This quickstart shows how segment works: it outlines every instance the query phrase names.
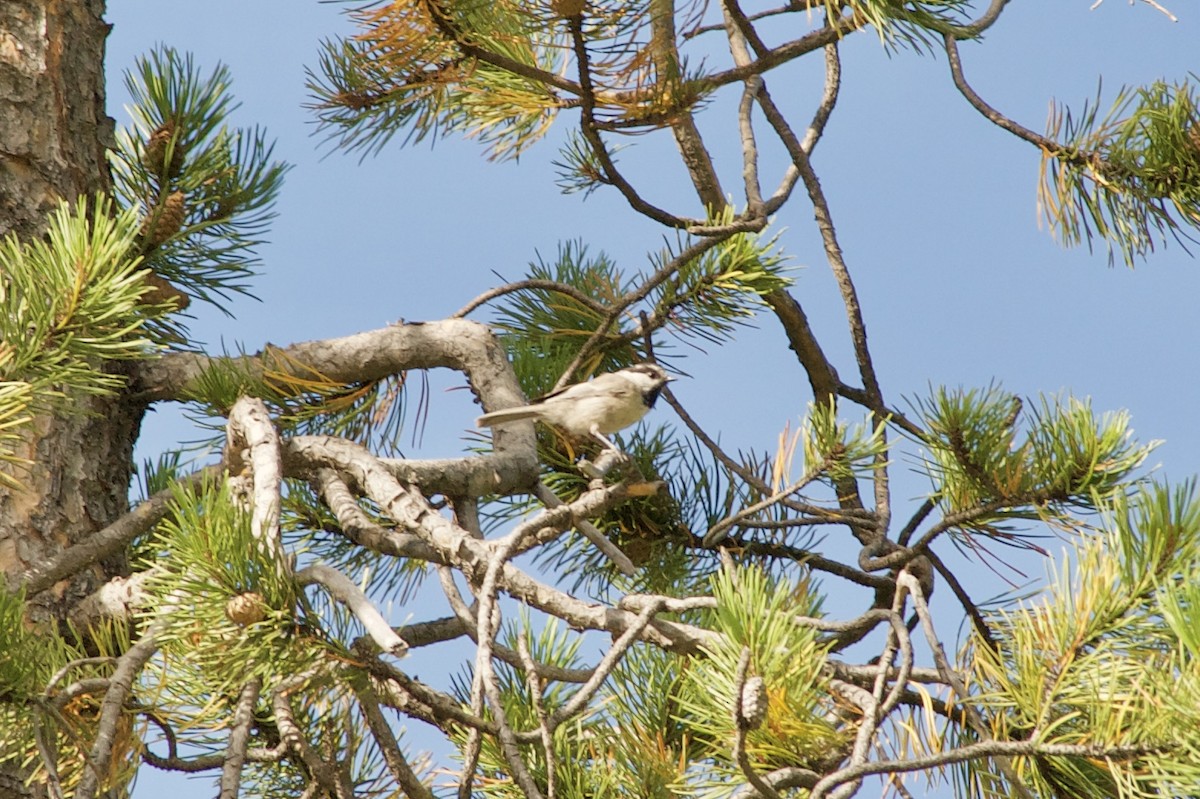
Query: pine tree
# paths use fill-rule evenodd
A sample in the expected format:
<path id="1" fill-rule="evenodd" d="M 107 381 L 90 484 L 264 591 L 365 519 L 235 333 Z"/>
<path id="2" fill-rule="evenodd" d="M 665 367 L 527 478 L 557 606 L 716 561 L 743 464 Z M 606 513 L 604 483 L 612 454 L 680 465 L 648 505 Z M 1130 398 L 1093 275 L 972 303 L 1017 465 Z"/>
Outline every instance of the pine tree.
<path id="1" fill-rule="evenodd" d="M 476 138 L 496 160 L 528 153 L 558 127 L 560 185 L 567 192 L 613 191 L 669 235 L 636 272 L 572 243 L 516 281 L 478 295 L 451 317 L 252 353 L 200 352 L 180 311 L 246 291 L 286 172 L 263 130 L 231 127 L 230 72 L 159 46 L 128 73 L 134 119 L 113 135 L 103 110 L 101 9 L 36 3 L 1 11 L 31 81 L 6 96 L 0 131 L 5 167 L 0 257 L 0 524 L 0 796 L 123 796 L 139 767 L 216 774 L 221 795 L 435 795 L 500 797 L 850 796 L 876 777 L 901 797 L 949 777 L 963 795 L 1039 797 L 1200 796 L 1200 503 L 1193 482 L 1171 485 L 1139 470 L 1153 446 L 1133 440 L 1127 414 L 1101 414 L 1075 396 L 1019 397 L 998 387 L 934 388 L 902 409 L 880 385 L 836 218 L 811 159 L 838 104 L 842 41 L 871 35 L 897 55 L 940 49 L 966 102 L 1041 155 L 1044 217 L 1064 243 L 1096 245 L 1131 265 L 1200 224 L 1200 113 L 1190 81 L 1124 90 L 1074 113 L 1058 107 L 1041 135 L 988 104 L 967 82 L 959 44 L 978 42 L 1004 11 L 997 0 L 978 17 L 960 0 L 797 2 L 750 14 L 736 3 L 401 0 L 351 11 L 358 33 L 326 44 L 312 73 L 313 109 L 337 146 L 365 151 L 455 133 Z M 811 394 L 806 422 L 772 453 L 734 452 L 706 432 L 667 389 L 677 425 L 651 421 L 618 435 L 623 457 L 532 422 L 498 428 L 458 458 L 421 462 L 389 451 L 413 381 L 434 367 L 461 372 L 486 411 L 509 407 L 579 380 L 650 359 L 684 371 L 672 339 L 729 345 L 755 316 L 781 325 Z M 854 363 L 839 371 L 807 321 L 770 218 L 787 203 L 810 206 L 843 303 Z M 948 546 L 988 554 L 1004 546 L 1028 548 L 1048 529 L 1074 548 L 1040 592 L 984 607 L 941 558 Z M 219 463 L 196 462 L 181 448 L 142 470 L 141 500 L 129 507 L 133 444 L 148 407 L 179 401 L 210 421 L 223 447 Z M 627 174 L 616 157 L 620 139 L 634 134 L 671 136 L 696 194 L 692 208 L 662 208 L 650 198 L 655 175 Z M 720 93 L 734 95 L 743 161 L 738 192 L 711 159 L 702 127 Z M 824 88 L 808 119 L 789 120 L 768 86 L 795 61 L 824 59 Z M 431 584 L 441 586 L 450 615 L 391 626 L 379 608 Z M 472 647 L 448 689 L 406 671 L 408 650 Z M 437 772 L 414 757 L 399 728 L 410 719 L 431 725 L 458 754 Z M 900 459 L 920 459 L 931 488 L 916 508 L 895 508 L 888 477 Z M 930 610 L 933 589 L 952 594 L 970 631 L 957 650 L 946 636 L 960 620 Z M 781 175 L 764 175 L 759 146 L 770 138 L 789 156 Z M 861 611 L 827 610 L 831 582 L 859 592 Z M 821 546 L 832 535 L 856 542 L 849 562 Z M 584 655 L 584 642 L 605 642 L 599 660 Z"/>

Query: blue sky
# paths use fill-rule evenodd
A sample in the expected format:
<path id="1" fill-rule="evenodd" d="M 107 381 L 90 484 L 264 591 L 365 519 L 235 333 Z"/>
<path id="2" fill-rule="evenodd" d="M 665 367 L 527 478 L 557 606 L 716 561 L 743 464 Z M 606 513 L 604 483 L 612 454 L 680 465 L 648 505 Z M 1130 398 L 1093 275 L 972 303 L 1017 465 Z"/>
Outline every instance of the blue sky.
<path id="1" fill-rule="evenodd" d="M 815 159 L 861 299 L 877 370 L 888 400 L 900 406 L 932 385 L 984 386 L 994 381 L 1023 396 L 1064 391 L 1091 398 L 1096 411 L 1128 409 L 1140 440 L 1164 439 L 1153 460 L 1173 479 L 1197 472 L 1200 430 L 1195 420 L 1198 264 L 1174 242 L 1134 270 L 1108 267 L 1103 253 L 1063 249 L 1039 226 L 1035 206 L 1039 153 L 993 126 L 965 104 L 951 84 L 943 57 L 885 53 L 873 35 L 859 35 L 844 46 L 842 97 Z M 315 65 L 318 40 L 346 30 L 339 4 L 286 2 L 109 2 L 109 113 L 124 125 L 122 71 L 157 42 L 191 52 L 205 70 L 222 61 L 232 68 L 239 126 L 264 125 L 277 142 L 277 155 L 295 165 L 286 181 L 253 299 L 237 299 L 231 317 L 200 307 L 191 329 L 212 346 L 259 348 L 448 315 L 497 282 L 493 272 L 516 279 L 537 256 L 552 259 L 560 242 L 579 239 L 633 271 L 662 242 L 662 231 L 636 217 L 614 193 L 563 196 L 554 185 L 554 143 L 536 146 L 517 163 L 488 163 L 477 143 L 451 139 L 404 149 L 397 143 L 365 161 L 324 145 L 306 109 L 305 65 Z M 1200 67 L 1200 17 L 1195 2 L 1169 1 L 1176 25 L 1144 3 L 1013 2 L 983 44 L 961 48 L 967 77 L 991 104 L 1032 129 L 1042 131 L 1051 99 L 1079 108 L 1103 84 L 1106 102 L 1121 85 L 1181 80 Z M 772 318 L 764 317 L 727 346 L 694 353 L 682 365 L 693 377 L 675 385 L 682 402 L 733 450 L 772 450 L 784 425 L 795 426 L 809 399 L 808 387 Z M 854 372 L 841 306 L 805 201 L 799 192 L 774 222 L 795 268 L 795 288 L 828 352 L 844 376 Z M 453 375 L 436 375 L 428 429 L 418 449 L 405 434 L 405 451 L 425 458 L 459 452 L 477 411 Z M 630 175 L 655 174 L 651 197 L 665 204 L 690 202 L 685 178 L 665 140 L 639 139 L 621 155 Z M 701 122 L 730 189 L 739 185 L 738 158 L 727 102 L 717 101 Z M 774 97 L 806 116 L 820 91 L 819 74 L 803 65 L 771 81 Z M 146 458 L 195 433 L 170 409 L 161 409 L 146 424 L 140 450 Z M 137 795 L 211 796 L 210 780 L 164 779 L 146 769 Z M 897 469 L 897 504 L 919 494 L 925 484 L 902 460 Z M 986 587 L 995 582 L 987 572 L 966 564 Z"/>

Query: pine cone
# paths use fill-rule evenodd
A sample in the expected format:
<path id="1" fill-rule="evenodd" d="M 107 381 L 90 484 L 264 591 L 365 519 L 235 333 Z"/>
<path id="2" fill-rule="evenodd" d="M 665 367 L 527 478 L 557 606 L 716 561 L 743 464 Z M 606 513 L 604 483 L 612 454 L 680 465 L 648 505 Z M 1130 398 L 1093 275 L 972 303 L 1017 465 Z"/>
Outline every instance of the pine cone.
<path id="1" fill-rule="evenodd" d="M 241 626 L 247 626 L 263 620 L 266 615 L 265 606 L 265 600 L 262 595 L 255 592 L 245 592 L 230 598 L 226 603 L 225 614 L 233 622 Z"/>
<path id="2" fill-rule="evenodd" d="M 142 224 L 141 233 L 144 242 L 153 248 L 160 245 L 172 237 L 182 228 L 186 214 L 185 197 L 183 191 L 175 191 L 168 195 L 161 205 L 152 207 Z"/>
<path id="3" fill-rule="evenodd" d="M 143 282 L 149 287 L 148 291 L 141 296 L 140 302 L 144 304 L 153 305 L 173 303 L 176 310 L 182 310 L 188 307 L 190 303 L 190 297 L 167 280 L 146 268 L 144 272 Z"/>
<path id="4" fill-rule="evenodd" d="M 737 720 L 740 727 L 744 729 L 756 729 L 762 724 L 766 717 L 769 703 L 764 681 L 762 677 L 756 676 L 748 679 L 743 687 L 741 699 L 741 715 Z"/>
<path id="5" fill-rule="evenodd" d="M 147 140 L 142 159 L 143 166 L 162 180 L 168 180 L 178 175 L 182 168 L 185 155 L 185 150 L 181 141 L 176 140 L 171 151 L 170 164 L 166 163 L 166 154 L 169 146 L 176 133 L 176 128 L 174 122 L 168 121 L 154 131 Z"/>

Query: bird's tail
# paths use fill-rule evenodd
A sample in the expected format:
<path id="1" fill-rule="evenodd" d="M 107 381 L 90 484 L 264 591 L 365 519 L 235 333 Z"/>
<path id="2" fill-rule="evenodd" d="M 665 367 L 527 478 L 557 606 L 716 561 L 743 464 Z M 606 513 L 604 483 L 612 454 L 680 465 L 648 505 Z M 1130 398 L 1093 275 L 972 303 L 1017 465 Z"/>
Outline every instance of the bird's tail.
<path id="1" fill-rule="evenodd" d="M 477 427 L 491 427 L 495 425 L 537 417 L 538 411 L 528 406 L 519 407 L 491 412 L 479 417 L 476 422 Z"/>

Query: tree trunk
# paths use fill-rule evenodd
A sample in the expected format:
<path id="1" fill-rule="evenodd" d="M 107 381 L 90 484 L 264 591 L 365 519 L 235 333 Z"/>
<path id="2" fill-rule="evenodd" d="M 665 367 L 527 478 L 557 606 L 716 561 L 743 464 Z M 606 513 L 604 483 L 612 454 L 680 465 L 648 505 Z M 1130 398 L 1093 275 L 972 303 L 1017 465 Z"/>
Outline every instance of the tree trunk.
<path id="1" fill-rule="evenodd" d="M 71 201 L 110 186 L 104 152 L 113 139 L 113 121 L 105 114 L 104 49 L 109 26 L 102 20 L 103 0 L 5 0 L 0 5 L 0 235 L 14 234 L 24 239 L 42 234 L 48 212 L 61 200 Z M 23 573 L 105 526 L 127 510 L 133 447 L 145 407 L 120 396 L 106 399 L 68 398 L 67 413 L 40 416 L 24 429 L 16 454 L 33 462 L 29 468 L 9 469 L 24 487 L 19 490 L 0 489 L 0 564 L 10 588 L 18 586 Z M 32 598 L 27 620 L 32 624 L 51 624 L 64 619 L 73 605 L 122 568 L 121 562 L 108 562 L 67 580 Z M 12 771 L 0 771 L 0 798 L 45 795 L 42 788 L 25 789 Z"/>

